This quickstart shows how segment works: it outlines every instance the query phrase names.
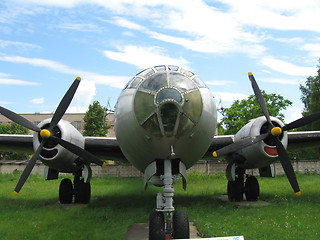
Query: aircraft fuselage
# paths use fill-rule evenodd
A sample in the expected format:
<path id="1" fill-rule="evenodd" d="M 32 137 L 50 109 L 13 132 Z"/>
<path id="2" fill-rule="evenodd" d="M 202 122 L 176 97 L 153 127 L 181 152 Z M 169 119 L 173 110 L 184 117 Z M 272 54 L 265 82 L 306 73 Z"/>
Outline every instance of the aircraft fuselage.
<path id="1" fill-rule="evenodd" d="M 172 159 L 174 153 L 174 158 L 183 162 L 188 169 L 205 154 L 213 138 L 217 123 L 217 112 L 213 97 L 211 92 L 197 76 L 191 72 L 175 66 L 158 66 L 156 67 L 147 69 L 137 74 L 127 85 L 122 92 L 116 105 L 115 120 L 115 133 L 121 149 L 127 159 L 138 169 L 143 172 L 150 163 L 156 160 Z"/>

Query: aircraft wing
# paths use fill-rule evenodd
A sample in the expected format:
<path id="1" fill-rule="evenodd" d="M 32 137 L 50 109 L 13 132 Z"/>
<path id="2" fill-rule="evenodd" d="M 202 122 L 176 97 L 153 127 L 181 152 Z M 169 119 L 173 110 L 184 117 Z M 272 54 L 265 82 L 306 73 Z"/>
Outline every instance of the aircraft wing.
<path id="1" fill-rule="evenodd" d="M 85 137 L 85 149 L 95 155 L 103 159 L 117 160 L 121 160 L 125 159 L 125 158 L 120 148 L 116 138 L 98 137 Z M 0 151 L 21 152 L 33 154 L 33 135 L 22 135 L 4 134 L 0 134 Z M 303 147 L 307 147 L 320 146 L 320 131 L 305 131 L 301 132 L 288 132 L 288 144 L 289 148 L 293 147 L 298 148 Z M 223 135 L 219 136 L 215 136 L 211 143 L 210 147 L 204 157 L 205 158 L 212 157 L 212 152 L 217 150 L 221 148 L 234 142 L 234 135 Z"/>
<path id="2" fill-rule="evenodd" d="M 85 150 L 86 150 L 99 157 L 105 160 L 124 160 L 125 158 L 120 148 L 116 138 L 100 137 L 85 137 Z"/>
<path id="3" fill-rule="evenodd" d="M 85 137 L 85 150 L 86 150 L 99 157 L 106 160 L 121 160 L 125 159 L 124 155 L 123 155 L 117 142 L 116 138 L 98 137 Z M 34 153 L 33 146 L 33 135 L 28 135 L 6 134 L 0 134 L 0 151 L 28 153 L 32 154 Z"/>
<path id="4" fill-rule="evenodd" d="M 26 135 L 6 134 L 0 134 L 0 151 L 13 152 L 17 152 L 33 154 L 34 153 L 33 146 L 33 135 Z"/>

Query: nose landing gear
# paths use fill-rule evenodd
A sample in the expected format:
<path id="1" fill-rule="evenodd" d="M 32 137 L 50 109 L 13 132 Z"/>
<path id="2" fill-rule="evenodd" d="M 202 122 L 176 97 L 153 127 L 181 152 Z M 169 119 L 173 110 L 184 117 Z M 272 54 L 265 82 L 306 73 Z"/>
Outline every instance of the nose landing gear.
<path id="1" fill-rule="evenodd" d="M 159 178 L 162 178 L 164 184 L 163 193 L 158 193 L 157 198 L 157 209 L 150 214 L 149 219 L 149 240 L 164 240 L 173 238 L 178 239 L 189 239 L 190 235 L 188 214 L 184 211 L 180 210 L 174 212 L 173 201 L 174 191 L 172 186 L 173 182 L 173 176 L 172 171 L 171 160 L 164 160 L 164 174 Z M 172 218 L 173 211 L 174 213 Z"/>

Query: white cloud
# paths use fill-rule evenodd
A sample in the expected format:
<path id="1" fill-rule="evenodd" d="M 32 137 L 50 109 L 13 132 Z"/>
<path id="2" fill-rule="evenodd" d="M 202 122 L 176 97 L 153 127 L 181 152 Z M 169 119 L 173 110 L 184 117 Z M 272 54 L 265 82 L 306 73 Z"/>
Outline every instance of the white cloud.
<path id="1" fill-rule="evenodd" d="M 157 65 L 169 64 L 176 65 L 188 68 L 188 61 L 182 57 L 176 58 L 172 58 L 167 55 L 162 48 L 156 47 L 144 47 L 129 45 L 122 47 L 118 47 L 119 52 L 109 51 L 104 51 L 104 55 L 109 58 L 115 60 L 131 64 L 136 66 L 140 68 L 146 68 Z"/>
<path id="2" fill-rule="evenodd" d="M 62 64 L 51 60 L 36 58 L 29 58 L 18 56 L 0 56 L 0 61 L 2 61 L 14 63 L 21 63 L 33 65 L 33 66 L 44 67 L 57 71 L 57 72 L 66 73 L 74 72 L 74 69 Z"/>
<path id="3" fill-rule="evenodd" d="M 313 58 L 319 58 L 320 54 L 320 44 L 318 43 L 309 43 L 311 44 L 306 44 L 301 47 L 302 50 L 308 51 L 310 56 Z M 318 38 L 318 41 L 320 41 L 320 38 Z"/>
<path id="4" fill-rule="evenodd" d="M 116 25 L 133 30 L 136 30 L 143 31 L 147 32 L 148 30 L 147 28 L 141 25 L 135 23 L 124 18 L 120 17 L 115 17 L 111 20 L 102 20 L 108 22 L 109 22 Z"/>
<path id="5" fill-rule="evenodd" d="M 12 75 L 5 73 L 1 73 L 0 71 L 0 85 L 39 85 L 39 83 L 32 82 L 20 80 L 10 78 L 11 76 Z"/>
<path id="6" fill-rule="evenodd" d="M 37 48 L 41 48 L 41 47 L 35 44 L 28 43 L 15 41 L 0 40 L 0 48 L 6 48 L 10 46 L 19 47 L 24 49 Z"/>
<path id="7" fill-rule="evenodd" d="M 86 78 L 92 81 L 94 81 L 98 84 L 102 84 L 118 88 L 122 88 L 126 83 L 126 82 L 130 80 L 130 77 L 124 76 L 111 76 L 103 75 L 85 71 L 72 68 L 68 66 L 55 61 L 45 59 L 35 58 L 29 58 L 18 56 L 6 56 L 0 55 L 0 61 L 10 62 L 13 63 L 28 64 L 39 67 L 44 67 L 52 70 L 58 72 L 74 76 L 75 74 L 79 75 L 83 78 Z M 19 80 L 12 81 L 11 80 L 11 84 L 37 85 L 36 83 L 32 83 Z M 10 82 L 8 79 L 3 79 L 3 84 L 9 84 Z M 1 78 L 0 83 L 1 85 Z"/>
<path id="8" fill-rule="evenodd" d="M 261 63 L 266 66 L 273 70 L 290 75 L 295 76 L 308 76 L 312 75 L 313 76 L 317 74 L 317 68 L 311 67 L 300 67 L 288 62 L 272 57 L 264 57 L 263 59 L 262 57 Z"/>
<path id="9" fill-rule="evenodd" d="M 1 78 L 0 76 L 0 85 L 39 85 L 38 83 L 26 81 L 13 79 L 9 78 Z"/>
<path id="10" fill-rule="evenodd" d="M 266 52 L 266 48 L 262 44 L 264 40 L 272 38 L 272 36 L 265 37 L 265 29 L 286 30 L 304 30 L 320 32 L 320 25 L 316 24 L 320 13 L 320 2 L 317 0 L 306 0 L 302 3 L 298 0 L 285 0 L 281 1 L 273 0 L 261 0 L 257 1 L 247 0 L 240 1 L 228 0 L 221 0 L 215 1 L 209 5 L 206 1 L 164 0 L 155 0 L 151 1 L 143 0 L 112 0 L 108 1 L 98 0 L 58 0 L 54 1 L 48 0 L 19 0 L 20 3 L 30 3 L 45 6 L 53 6 L 65 8 L 77 7 L 83 5 L 94 5 L 102 7 L 118 15 L 111 20 L 105 20 L 129 29 L 143 32 L 156 39 L 180 45 L 193 51 L 197 51 L 207 53 L 216 53 L 239 52 L 247 54 L 251 57 L 260 56 Z M 131 18 L 147 21 L 153 26 L 158 27 L 156 31 L 148 29 L 143 25 L 128 20 L 129 16 Z M 65 28 L 78 29 L 82 25 L 72 24 L 67 24 Z M 220 3 L 225 7 L 219 8 Z M 300 40 L 296 37 L 293 41 Z"/>
<path id="11" fill-rule="evenodd" d="M 283 110 L 283 112 L 285 116 L 285 123 L 287 124 L 292 122 L 302 117 L 302 115 L 303 109 L 295 107 L 289 107 L 285 110 Z"/>
<path id="12" fill-rule="evenodd" d="M 164 28 L 168 28 L 185 33 L 186 36 L 182 37 L 178 37 L 149 30 L 149 29 L 141 25 L 135 23 L 124 18 L 117 17 L 109 21 L 110 22 L 119 26 L 133 30 L 137 30 L 149 35 L 150 37 L 158 40 L 183 46 L 184 47 L 193 51 L 208 53 L 222 53 L 231 51 L 244 52 L 251 56 L 254 56 L 262 54 L 266 48 L 256 43 L 260 42 L 258 37 L 249 33 L 238 34 L 238 38 L 233 30 L 226 30 L 226 26 L 218 31 L 211 28 L 217 27 L 217 24 L 207 26 L 208 22 L 200 22 L 199 18 L 190 20 L 184 18 L 179 20 L 182 27 L 178 27 L 174 28 L 173 26 L 176 21 L 176 19 L 169 23 L 167 18 L 172 16 L 166 16 L 162 18 L 164 22 L 168 22 L 168 24 L 160 24 Z M 192 22 L 198 22 L 199 23 L 193 31 L 191 28 Z M 208 29 L 198 30 L 205 25 L 209 28 Z M 250 44 L 243 43 L 243 40 L 250 43 Z M 176 18 L 175 14 L 172 18 Z M 228 33 L 232 31 L 232 35 Z M 244 35 L 241 38 L 240 35 Z M 184 29 L 187 25 L 188 27 Z"/>
<path id="13" fill-rule="evenodd" d="M 80 83 L 72 101 L 71 104 L 67 110 L 68 113 L 81 112 L 86 112 L 88 108 L 89 105 L 93 99 L 96 94 L 96 89 L 95 82 L 87 79 L 83 79 Z"/>
<path id="14" fill-rule="evenodd" d="M 43 104 L 45 99 L 44 97 L 40 98 L 31 99 L 29 102 L 36 104 Z"/>
<path id="15" fill-rule="evenodd" d="M 224 1 L 231 6 L 233 17 L 244 25 L 255 26 L 261 28 L 265 28 L 281 30 L 307 30 L 320 32 L 320 27 L 318 24 L 314 24 L 320 12 L 320 3 L 316 0 L 307 0 L 302 2 L 298 0 L 284 0 L 280 1 L 274 0 L 267 0 L 255 1 L 247 0 L 239 1 L 228 0 Z"/>
<path id="16" fill-rule="evenodd" d="M 99 27 L 99 26 L 92 24 L 88 24 L 70 23 L 64 23 L 66 24 L 59 25 L 58 28 L 69 30 L 79 31 L 84 32 L 99 32 L 102 30 Z"/>
<path id="17" fill-rule="evenodd" d="M 302 79 L 303 80 L 299 79 L 291 79 L 275 78 L 263 78 L 258 80 L 262 82 L 273 83 L 281 84 L 292 85 L 298 85 L 303 83 L 305 81 Z"/>

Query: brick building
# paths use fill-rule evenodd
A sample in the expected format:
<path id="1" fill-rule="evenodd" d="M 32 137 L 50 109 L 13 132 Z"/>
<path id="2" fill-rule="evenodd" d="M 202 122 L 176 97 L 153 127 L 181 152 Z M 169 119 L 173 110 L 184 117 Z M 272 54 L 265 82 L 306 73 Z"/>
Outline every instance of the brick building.
<path id="1" fill-rule="evenodd" d="M 62 119 L 70 122 L 76 129 L 82 133 L 83 132 L 85 123 L 83 119 L 85 115 L 85 113 L 65 113 Z M 40 114 L 36 113 L 34 114 L 21 114 L 19 115 L 23 117 L 37 125 L 37 124 L 46 119 L 54 117 L 53 116 L 53 114 Z M 113 126 L 114 124 L 114 117 L 113 113 L 109 113 L 107 116 L 107 120 L 106 124 L 112 126 L 109 130 L 107 137 L 115 137 Z M 6 125 L 11 123 L 11 120 L 0 114 L 0 124 L 2 124 Z"/>

